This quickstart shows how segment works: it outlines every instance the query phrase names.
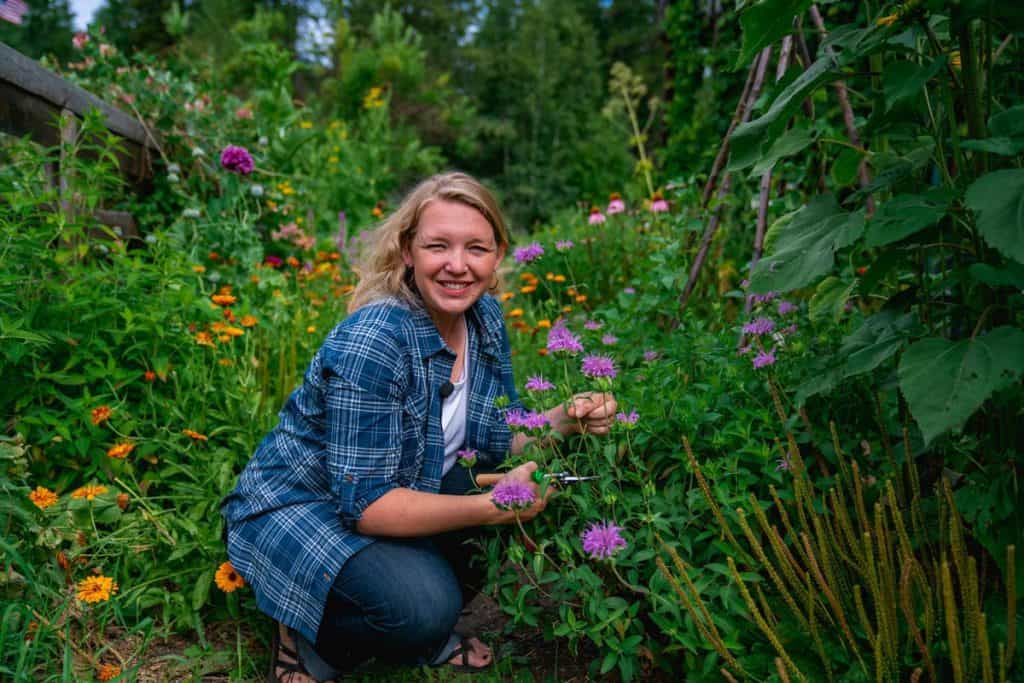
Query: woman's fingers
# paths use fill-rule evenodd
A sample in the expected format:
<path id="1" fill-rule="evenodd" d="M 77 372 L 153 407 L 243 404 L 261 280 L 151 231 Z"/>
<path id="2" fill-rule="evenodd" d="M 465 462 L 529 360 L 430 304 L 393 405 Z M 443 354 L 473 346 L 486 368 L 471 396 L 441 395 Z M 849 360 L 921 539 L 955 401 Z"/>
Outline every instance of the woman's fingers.
<path id="1" fill-rule="evenodd" d="M 617 402 L 612 393 L 592 393 L 588 392 L 574 396 L 567 412 L 569 416 L 578 420 L 580 424 L 580 432 L 601 435 L 609 433 L 617 408 Z"/>

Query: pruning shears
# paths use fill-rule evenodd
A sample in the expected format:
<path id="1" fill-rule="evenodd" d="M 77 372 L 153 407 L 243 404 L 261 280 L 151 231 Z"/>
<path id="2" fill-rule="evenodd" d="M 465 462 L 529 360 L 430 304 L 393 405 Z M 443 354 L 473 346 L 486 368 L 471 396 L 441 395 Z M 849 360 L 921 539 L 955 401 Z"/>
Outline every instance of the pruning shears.
<path id="1" fill-rule="evenodd" d="M 531 476 L 532 480 L 539 485 L 546 481 L 556 483 L 560 486 L 598 479 L 598 476 L 582 476 L 574 475 L 566 471 L 555 473 L 546 473 L 538 469 Z M 477 475 L 475 479 L 478 486 L 483 487 L 490 486 L 495 484 L 505 475 L 500 473 L 489 473 Z"/>

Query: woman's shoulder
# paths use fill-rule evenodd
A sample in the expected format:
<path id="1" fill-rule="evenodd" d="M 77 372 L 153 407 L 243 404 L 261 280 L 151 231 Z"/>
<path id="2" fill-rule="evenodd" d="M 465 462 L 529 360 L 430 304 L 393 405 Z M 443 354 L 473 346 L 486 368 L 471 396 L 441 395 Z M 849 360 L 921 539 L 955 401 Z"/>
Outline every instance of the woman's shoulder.
<path id="1" fill-rule="evenodd" d="M 392 372 L 398 372 L 411 347 L 411 327 L 412 313 L 407 304 L 393 298 L 379 300 L 366 305 L 353 312 L 330 332 L 322 348 L 323 362 L 328 366 L 339 370 L 343 368 L 362 368 L 369 360 L 375 366 L 389 367 Z"/>

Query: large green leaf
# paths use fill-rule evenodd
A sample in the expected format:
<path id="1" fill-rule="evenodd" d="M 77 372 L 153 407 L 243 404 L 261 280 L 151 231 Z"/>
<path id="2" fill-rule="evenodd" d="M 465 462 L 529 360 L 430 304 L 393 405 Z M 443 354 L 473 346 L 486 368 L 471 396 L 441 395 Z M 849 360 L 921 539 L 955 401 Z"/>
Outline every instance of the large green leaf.
<path id="1" fill-rule="evenodd" d="M 857 281 L 845 282 L 835 276 L 830 276 L 821 281 L 817 287 L 809 303 L 808 316 L 812 322 L 818 322 L 825 319 L 836 321 L 841 317 L 846 303 L 852 295 L 857 286 Z"/>
<path id="2" fill-rule="evenodd" d="M 940 338 L 926 338 L 910 346 L 903 354 L 898 369 L 900 387 L 927 443 L 947 430 L 958 428 L 996 391 L 1010 386 L 1019 379 L 1024 368 L 1024 331 L 1014 327 L 1004 326 L 976 338 L 953 342 Z"/>
<path id="3" fill-rule="evenodd" d="M 913 313 L 900 314 L 894 310 L 884 310 L 863 321 L 862 325 L 843 340 L 838 354 L 845 359 L 841 377 L 848 377 L 870 371 L 895 354 L 907 341 L 908 335 L 916 320 Z"/>
<path id="4" fill-rule="evenodd" d="M 926 83 L 940 71 L 945 64 L 947 57 L 943 55 L 922 66 L 910 61 L 896 61 L 885 65 L 883 89 L 885 97 L 886 111 L 890 110 L 898 101 L 909 98 L 916 98 Z"/>
<path id="5" fill-rule="evenodd" d="M 1012 170 L 1001 170 L 986 174 L 977 180 L 968 188 L 965 199 L 966 206 L 977 214 L 977 227 L 983 238 L 1002 254 L 1024 264 L 1024 170 L 1014 169 Z"/>
<path id="6" fill-rule="evenodd" d="M 848 213 L 841 210 L 831 194 L 817 196 L 807 205 L 794 214 L 792 218 L 779 232 L 773 241 L 771 253 L 760 260 L 751 275 L 751 291 L 762 292 L 771 290 L 786 291 L 807 285 L 832 270 L 836 250 L 849 245 L 860 236 L 864 228 L 864 218 L 861 212 Z"/>
<path id="7" fill-rule="evenodd" d="M 755 55 L 765 47 L 774 43 L 792 31 L 794 18 L 803 14 L 811 4 L 811 0 L 765 0 L 746 8 L 740 16 L 740 22 L 742 29 L 742 48 L 737 61 L 737 68 L 750 63 Z"/>
<path id="8" fill-rule="evenodd" d="M 923 195 L 917 194 L 898 195 L 882 204 L 872 220 L 868 222 L 865 241 L 868 247 L 883 246 L 897 241 L 935 224 L 946 214 L 952 198 L 945 192 L 938 190 Z"/>
<path id="9" fill-rule="evenodd" d="M 751 172 L 751 176 L 759 176 L 771 168 L 781 159 L 797 154 L 814 142 L 817 136 L 816 132 L 810 130 L 804 127 L 794 127 L 776 140 L 764 157 L 758 160 Z"/>

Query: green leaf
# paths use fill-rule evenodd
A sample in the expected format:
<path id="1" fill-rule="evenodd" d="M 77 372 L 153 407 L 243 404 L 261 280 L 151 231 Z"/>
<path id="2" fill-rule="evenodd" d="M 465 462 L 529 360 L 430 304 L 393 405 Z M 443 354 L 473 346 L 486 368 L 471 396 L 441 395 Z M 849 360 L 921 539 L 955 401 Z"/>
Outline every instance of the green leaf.
<path id="1" fill-rule="evenodd" d="M 972 139 L 966 140 L 961 143 L 962 148 L 974 151 L 988 152 L 1005 156 L 1013 156 L 1024 150 L 1024 138 L 1017 139 L 1005 137 L 991 137 L 982 139 Z"/>
<path id="2" fill-rule="evenodd" d="M 829 369 L 824 372 L 814 373 L 798 387 L 795 396 L 794 401 L 798 407 L 802 407 L 808 398 L 820 394 L 825 394 L 831 392 L 839 382 L 840 378 L 840 374 L 838 370 L 834 369 Z"/>
<path id="3" fill-rule="evenodd" d="M 792 31 L 794 18 L 803 14 L 811 4 L 811 0 L 767 0 L 750 6 L 739 16 L 742 29 L 742 48 L 737 61 L 737 68 L 749 64 L 755 55 L 765 47 L 774 43 Z"/>
<path id="4" fill-rule="evenodd" d="M 830 271 L 833 266 L 835 252 L 856 240 L 864 230 L 864 218 L 861 212 L 848 213 L 841 211 L 833 196 L 827 194 L 818 196 L 797 212 L 774 240 L 771 253 L 760 260 L 751 274 L 751 291 L 762 292 L 773 290 L 783 292 L 807 285 Z"/>
<path id="5" fill-rule="evenodd" d="M 201 573 L 197 580 L 192 593 L 192 609 L 198 611 L 207 603 L 214 574 L 214 570 L 210 568 Z"/>
<path id="6" fill-rule="evenodd" d="M 988 122 L 989 131 L 993 137 L 1024 138 L 1024 105 L 1019 105 L 995 114 L 991 116 Z"/>
<path id="7" fill-rule="evenodd" d="M 965 200 L 966 206 L 977 214 L 977 226 L 980 233 L 988 243 L 1004 255 L 1018 262 L 1024 263 L 1024 170 L 1001 170 L 986 174 L 974 182 L 967 190 Z"/>
<path id="8" fill-rule="evenodd" d="M 884 310 L 863 321 L 862 325 L 843 340 L 839 350 L 839 355 L 844 358 L 844 365 L 842 369 L 842 378 L 848 377 L 870 371 L 892 356 L 907 343 L 909 334 L 916 320 L 914 314 L 910 313 L 901 315 L 895 310 Z"/>
<path id="9" fill-rule="evenodd" d="M 808 313 L 811 322 L 819 322 L 828 318 L 837 321 L 841 316 L 846 303 L 852 295 L 857 286 L 857 281 L 846 283 L 833 275 L 824 279 L 817 287 L 815 293 L 810 300 Z"/>
<path id="10" fill-rule="evenodd" d="M 908 61 L 896 61 L 885 65 L 883 87 L 887 112 L 899 101 L 908 98 L 916 98 L 929 80 L 937 74 L 943 67 L 947 59 L 945 55 L 941 55 L 926 65 L 921 65 Z"/>
<path id="11" fill-rule="evenodd" d="M 977 410 L 992 393 L 1009 386 L 1018 380 L 1024 367 L 1024 331 L 1004 325 L 976 338 L 953 342 L 939 338 L 926 338 L 915 343 L 904 352 L 898 370 L 900 387 L 927 443 L 947 430 L 958 428 Z"/>
<path id="12" fill-rule="evenodd" d="M 802 151 L 816 140 L 817 136 L 816 132 L 803 127 L 794 127 L 776 140 L 764 157 L 758 160 L 751 172 L 751 176 L 759 176 L 768 171 L 781 159 L 794 155 Z"/>
<path id="13" fill-rule="evenodd" d="M 874 218 L 868 222 L 865 239 L 866 246 L 871 247 L 883 246 L 895 242 L 937 223 L 946 213 L 951 202 L 951 198 L 948 193 L 940 190 L 929 192 L 925 195 L 909 194 L 895 196 L 880 206 Z"/>
<path id="14" fill-rule="evenodd" d="M 1024 266 L 1011 261 L 1006 263 L 1003 267 L 997 268 L 987 264 L 977 263 L 971 265 L 968 270 L 969 275 L 975 280 L 993 287 L 1008 286 L 1024 290 Z"/>
<path id="15" fill-rule="evenodd" d="M 834 183 L 839 187 L 845 187 L 851 185 L 857 180 L 860 164 L 863 158 L 863 154 L 854 149 L 846 147 L 842 150 L 833 163 L 830 171 L 830 175 Z"/>
<path id="16" fill-rule="evenodd" d="M 618 654 L 615 652 L 608 652 L 603 659 L 600 670 L 600 674 L 603 675 L 609 672 L 615 665 L 618 659 Z"/>

